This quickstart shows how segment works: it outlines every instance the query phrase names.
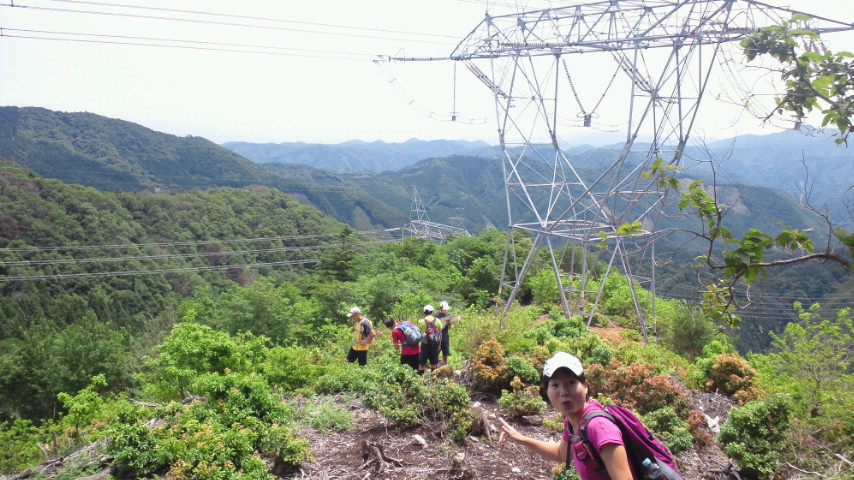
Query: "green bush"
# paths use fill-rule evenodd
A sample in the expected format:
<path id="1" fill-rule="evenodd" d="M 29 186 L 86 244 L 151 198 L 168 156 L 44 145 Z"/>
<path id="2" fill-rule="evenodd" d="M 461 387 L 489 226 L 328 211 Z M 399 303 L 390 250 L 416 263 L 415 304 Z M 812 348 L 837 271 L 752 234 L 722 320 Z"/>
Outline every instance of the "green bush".
<path id="1" fill-rule="evenodd" d="M 539 371 L 531 365 L 527 359 L 516 356 L 511 356 L 507 358 L 507 371 L 509 376 L 514 377 L 518 377 L 523 382 L 529 384 L 538 384 L 540 381 L 541 375 Z"/>
<path id="2" fill-rule="evenodd" d="M 39 427 L 33 425 L 31 421 L 17 418 L 14 422 L 0 422 L 0 443 L 3 447 L 0 452 L 0 475 L 16 473 L 40 462 L 45 457 L 37 446 L 37 443 L 47 444 L 50 437 L 46 424 Z"/>
<path id="3" fill-rule="evenodd" d="M 545 405 L 539 392 L 539 387 L 535 385 L 525 386 L 517 375 L 511 383 L 512 391 L 502 390 L 502 394 L 499 399 L 499 405 L 503 411 L 507 413 L 510 417 L 520 417 L 526 415 L 537 415 L 542 413 L 545 409 Z"/>
<path id="4" fill-rule="evenodd" d="M 760 479 L 771 479 L 779 466 L 779 457 L 791 428 L 791 401 L 788 395 L 775 395 L 765 401 L 753 401 L 731 411 L 727 420 L 722 426 L 718 440 L 723 447 L 726 454 L 734 460 L 747 476 Z"/>
<path id="5" fill-rule="evenodd" d="M 108 432 L 112 440 L 108 449 L 114 457 L 122 475 L 136 478 L 166 474 L 169 478 L 246 480 L 275 478 L 269 473 L 265 458 L 287 467 L 295 467 L 311 458 L 308 442 L 295 436 L 289 424 L 294 415 L 293 410 L 274 393 L 263 376 L 227 371 L 222 374 L 212 373 L 201 375 L 192 382 L 191 389 L 200 395 L 200 399 L 189 405 L 171 403 L 148 412 L 128 403 L 120 410 L 117 419 L 109 425 Z M 150 418 L 159 419 L 150 426 L 144 423 Z"/>
<path id="6" fill-rule="evenodd" d="M 291 392 L 308 386 L 317 379 L 322 370 L 321 363 L 322 357 L 319 349 L 310 349 L 299 346 L 291 346 L 287 347 L 275 347 L 270 349 L 260 369 L 271 384 L 278 386 L 281 391 Z"/>
<path id="7" fill-rule="evenodd" d="M 668 406 L 651 412 L 642 417 L 642 421 L 651 431 L 664 437 L 664 444 L 670 449 L 673 454 L 689 450 L 693 447 L 693 437 L 690 431 L 690 425 L 677 415 L 674 409 Z"/>

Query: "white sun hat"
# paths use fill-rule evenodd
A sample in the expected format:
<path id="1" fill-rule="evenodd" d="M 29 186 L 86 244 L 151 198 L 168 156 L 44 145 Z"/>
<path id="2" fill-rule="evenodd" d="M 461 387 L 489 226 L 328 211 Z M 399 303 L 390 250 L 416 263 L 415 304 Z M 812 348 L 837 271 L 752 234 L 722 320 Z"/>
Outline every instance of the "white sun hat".
<path id="1" fill-rule="evenodd" d="M 566 352 L 558 352 L 552 357 L 548 359 L 545 363 L 543 371 L 543 376 L 548 378 L 552 377 L 557 370 L 561 368 L 568 368 L 574 375 L 579 376 L 583 373 L 582 364 L 578 358 Z"/>

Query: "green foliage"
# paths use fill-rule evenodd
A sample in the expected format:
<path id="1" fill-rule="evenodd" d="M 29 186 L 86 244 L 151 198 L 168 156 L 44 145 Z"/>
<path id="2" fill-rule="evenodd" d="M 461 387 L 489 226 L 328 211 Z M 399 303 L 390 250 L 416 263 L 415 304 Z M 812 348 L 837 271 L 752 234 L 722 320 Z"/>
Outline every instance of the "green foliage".
<path id="1" fill-rule="evenodd" d="M 539 415 L 545 410 L 545 404 L 541 398 L 538 385 L 525 385 L 517 375 L 510 384 L 512 391 L 503 390 L 499 400 L 499 405 L 506 414 L 512 417 L 520 417 L 526 415 Z"/>
<path id="2" fill-rule="evenodd" d="M 531 365 L 527 359 L 517 356 L 509 356 L 507 359 L 507 371 L 509 376 L 517 378 L 521 381 L 528 384 L 538 384 L 541 377 L 539 370 Z"/>
<path id="3" fill-rule="evenodd" d="M 580 480 L 578 472 L 573 468 L 565 469 L 559 466 L 553 468 L 552 472 L 553 476 L 552 475 L 553 480 Z"/>
<path id="4" fill-rule="evenodd" d="M 793 112 L 798 119 L 803 119 L 812 109 L 819 109 L 824 115 L 822 126 L 831 124 L 837 127 L 840 133 L 839 143 L 844 143 L 852 130 L 851 119 L 854 110 L 851 109 L 852 97 L 850 86 L 854 80 L 853 54 L 846 52 L 835 53 L 825 50 L 821 53 L 809 50 L 805 47 L 820 38 L 817 32 L 806 28 L 809 18 L 801 14 L 796 14 L 791 21 L 762 28 L 757 32 L 750 35 L 740 43 L 749 62 L 761 55 L 770 55 L 782 64 L 780 75 L 786 82 L 787 92 L 781 97 L 777 98 L 776 110 L 780 113 L 787 111 Z M 800 40 L 804 40 L 803 52 L 798 52 Z"/>
<path id="5" fill-rule="evenodd" d="M 765 401 L 753 401 L 731 411 L 727 420 L 722 426 L 718 439 L 725 451 L 748 476 L 761 479 L 771 478 L 779 467 L 778 461 L 788 434 L 791 429 L 791 411 L 790 398 L 785 395 L 775 395 Z"/>
<path id="6" fill-rule="evenodd" d="M 670 327 L 663 334 L 665 342 L 677 353 L 689 359 L 694 359 L 700 355 L 707 344 L 719 335 L 717 326 L 701 314 L 683 303 L 677 309 Z"/>
<path id="7" fill-rule="evenodd" d="M 128 403 L 108 429 L 111 438 L 110 451 L 124 475 L 132 475 L 138 478 L 150 475 L 166 473 L 173 478 L 225 479 L 251 479 L 272 478 L 264 459 L 269 458 L 290 468 L 310 459 L 308 442 L 296 437 L 288 425 L 294 416 L 293 410 L 274 393 L 264 378 L 258 375 L 228 371 L 224 373 L 208 373 L 198 376 L 192 383 L 191 388 L 203 396 L 190 406 L 173 403 L 157 408 L 150 414 Z M 152 427 L 140 421 L 149 416 L 159 419 Z"/>
<path id="8" fill-rule="evenodd" d="M 0 358 L 0 412 L 3 417 L 20 417 L 32 419 L 50 418 L 59 407 L 56 402 L 59 392 L 76 393 L 88 385 L 93 376 L 102 375 L 110 385 L 125 388 L 130 385 L 129 373 L 128 338 L 124 330 L 116 330 L 113 325 L 96 320 L 92 314 L 88 314 L 76 323 L 60 329 L 43 323 L 26 331 L 21 341 L 6 341 L 7 351 Z"/>
<path id="9" fill-rule="evenodd" d="M 469 401 L 469 394 L 464 386 L 435 375 L 420 377 L 408 365 L 401 365 L 395 355 L 385 355 L 376 358 L 365 367 L 360 367 L 350 364 L 331 366 L 317 381 L 314 388 L 317 393 L 324 394 L 351 392 L 359 394 L 365 407 L 376 410 L 394 422 L 398 428 L 405 429 L 428 422 L 443 422 L 449 429 L 454 421 L 464 421 Z"/>
<path id="10" fill-rule="evenodd" d="M 291 392 L 311 385 L 317 378 L 323 370 L 321 363 L 323 359 L 319 349 L 310 349 L 299 346 L 289 346 L 287 347 L 274 347 L 269 349 L 261 366 L 261 370 L 270 383 L 276 385 L 284 392 Z"/>
<path id="11" fill-rule="evenodd" d="M 80 429 L 94 420 L 104 407 L 104 399 L 95 391 L 99 388 L 106 387 L 107 385 L 104 374 L 93 377 L 90 385 L 85 388 L 73 396 L 63 392 L 58 395 L 58 399 L 63 403 L 67 411 L 63 420 L 72 424 L 75 430 L 75 435 L 78 441 L 80 440 Z"/>
<path id="12" fill-rule="evenodd" d="M 829 443 L 840 443 L 850 448 L 854 447 L 851 434 L 854 429 L 854 422 L 849 414 L 854 405 L 851 393 L 854 389 L 854 376 L 852 372 L 851 345 L 854 345 L 854 331 L 850 309 L 840 309 L 833 320 L 821 319 L 822 311 L 817 303 L 806 310 L 796 303 L 796 307 L 802 320 L 800 324 L 790 323 L 780 335 L 772 334 L 774 350 L 766 356 L 755 356 L 750 359 L 759 364 L 763 374 L 763 386 L 774 392 L 789 392 L 792 396 L 794 413 Z"/>
<path id="13" fill-rule="evenodd" d="M 559 302 L 560 298 L 556 279 L 553 270 L 547 269 L 542 269 L 526 277 L 526 281 L 530 286 L 534 304 L 542 306 L 552 305 Z"/>
<path id="14" fill-rule="evenodd" d="M 0 422 L 0 445 L 5 446 L 0 453 L 0 474 L 10 474 L 21 471 L 28 467 L 37 463 L 44 458 L 37 444 L 46 443 L 50 435 L 46 428 L 34 426 L 30 420 L 18 419 L 13 422 Z"/>
<path id="15" fill-rule="evenodd" d="M 693 447 L 693 443 L 694 439 L 687 422 L 680 417 L 673 408 L 666 406 L 642 416 L 642 421 L 651 431 L 664 437 L 664 444 L 670 449 L 673 454 L 689 450 Z"/>
<path id="16" fill-rule="evenodd" d="M 191 392 L 190 385 L 194 378 L 207 373 L 223 373 L 227 371 L 244 372 L 254 371 L 266 353 L 266 339 L 248 334 L 232 337 L 226 333 L 217 331 L 207 326 L 190 322 L 182 322 L 174 326 L 172 332 L 161 345 L 156 348 L 157 355 L 146 359 L 147 371 L 138 376 L 145 385 L 146 390 L 154 399 L 179 400 L 184 398 Z"/>

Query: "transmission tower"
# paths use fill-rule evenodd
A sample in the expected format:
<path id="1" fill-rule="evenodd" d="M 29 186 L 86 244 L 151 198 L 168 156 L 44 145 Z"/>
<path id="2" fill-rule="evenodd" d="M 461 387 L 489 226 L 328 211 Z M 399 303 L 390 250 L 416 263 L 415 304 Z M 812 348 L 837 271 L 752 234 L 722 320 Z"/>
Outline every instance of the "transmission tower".
<path id="1" fill-rule="evenodd" d="M 626 275 L 644 339 L 656 335 L 654 322 L 648 326 L 647 314 L 654 318 L 654 302 L 644 312 L 634 287 L 645 281 L 654 300 L 654 242 L 666 232 L 657 226 L 663 192 L 645 174 L 659 158 L 662 166 L 679 165 L 720 49 L 763 27 L 791 19 L 795 11 L 750 0 L 605 0 L 563 7 L 486 17 L 455 49 L 450 60 L 462 62 L 494 95 L 510 228 L 502 277 L 502 288 L 510 288 L 505 310 L 510 307 L 541 248 L 547 247 L 565 315 L 580 313 L 592 319 L 608 272 L 617 267 Z M 619 154 L 595 167 L 578 167 L 561 148 L 561 128 L 575 123 L 566 118 L 579 118 L 589 128 L 597 117 L 605 124 L 625 125 L 625 139 Z M 580 262 L 572 261 L 571 281 L 565 282 L 556 247 L 569 243 L 604 256 L 608 266 L 597 289 L 585 295 L 591 275 L 586 253 Z M 812 16 L 810 28 L 820 33 L 853 29 L 851 24 Z M 639 258 L 650 262 L 650 277 L 644 280 L 631 273 Z M 513 242 L 517 231 L 534 237 L 529 251 L 521 251 Z M 515 273 L 510 281 L 503 277 L 508 270 Z M 634 223 L 634 228 L 626 230 L 620 226 Z"/>
<path id="2" fill-rule="evenodd" d="M 413 195 L 411 203 L 410 220 L 402 229 L 404 235 L 413 236 L 430 240 L 441 243 L 445 241 L 447 235 L 452 234 L 470 236 L 469 232 L 461 226 L 459 227 L 432 222 L 430 220 L 426 210 L 421 200 L 416 187 L 413 187 Z"/>

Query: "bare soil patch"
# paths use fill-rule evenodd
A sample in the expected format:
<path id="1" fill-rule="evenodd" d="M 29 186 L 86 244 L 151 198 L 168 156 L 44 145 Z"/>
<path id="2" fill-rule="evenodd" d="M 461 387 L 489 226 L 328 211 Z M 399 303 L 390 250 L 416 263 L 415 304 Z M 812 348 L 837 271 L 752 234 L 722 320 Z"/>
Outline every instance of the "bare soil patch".
<path id="1" fill-rule="evenodd" d="M 299 435 L 310 440 L 314 459 L 286 477 L 290 479 L 351 480 L 362 479 L 398 480 L 447 479 L 516 479 L 545 480 L 552 479 L 552 470 L 563 466 L 542 459 L 519 445 L 510 443 L 498 444 L 500 428 L 498 418 L 503 416 L 494 397 L 484 397 L 473 403 L 483 409 L 492 433 L 477 437 L 469 436 L 459 443 L 442 436 L 428 425 L 405 431 L 399 431 L 386 419 L 377 413 L 363 408 L 356 402 L 351 405 L 358 423 L 357 427 L 348 432 L 321 432 L 314 430 L 302 430 Z M 721 480 L 735 477 L 727 473 L 733 468 L 730 461 L 717 445 L 711 445 L 677 455 L 677 464 L 687 480 Z M 541 425 L 531 425 L 523 421 L 508 421 L 526 435 L 543 440 L 557 441 L 560 435 Z M 365 452 L 364 444 L 381 447 L 384 455 L 400 464 L 386 461 L 381 465 L 376 456 Z M 544 416 L 551 419 L 556 412 L 549 408 Z M 426 446 L 421 444 L 417 436 L 426 440 Z"/>

